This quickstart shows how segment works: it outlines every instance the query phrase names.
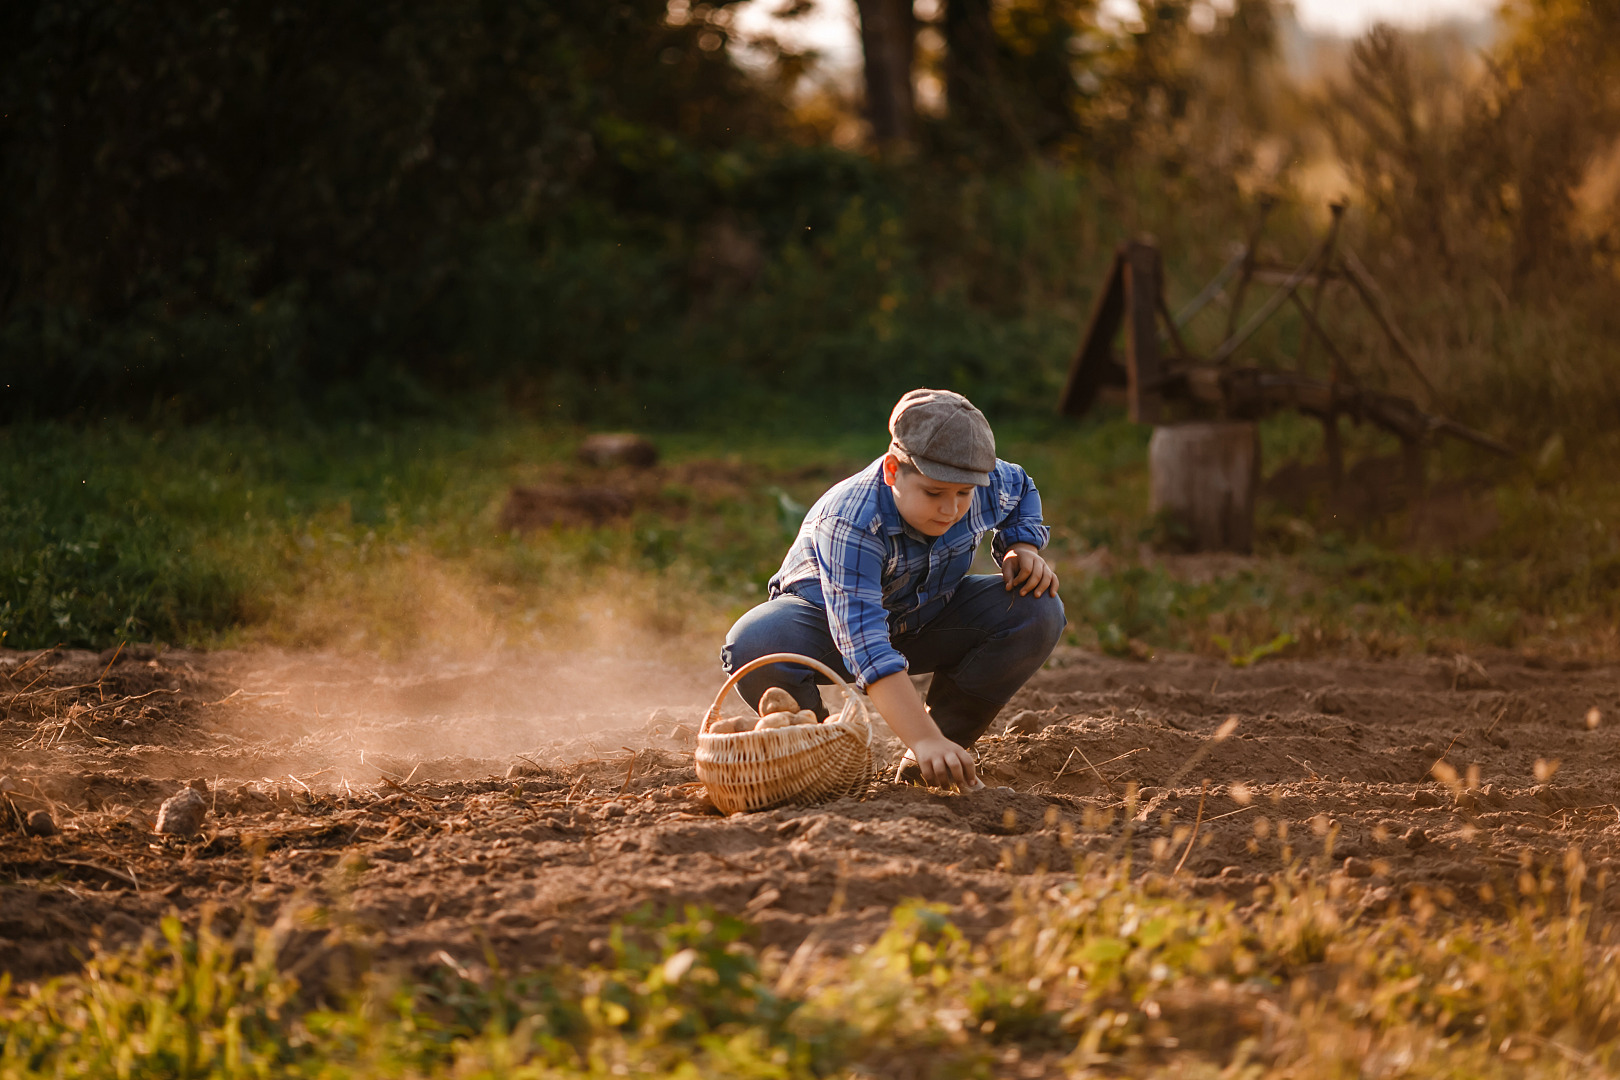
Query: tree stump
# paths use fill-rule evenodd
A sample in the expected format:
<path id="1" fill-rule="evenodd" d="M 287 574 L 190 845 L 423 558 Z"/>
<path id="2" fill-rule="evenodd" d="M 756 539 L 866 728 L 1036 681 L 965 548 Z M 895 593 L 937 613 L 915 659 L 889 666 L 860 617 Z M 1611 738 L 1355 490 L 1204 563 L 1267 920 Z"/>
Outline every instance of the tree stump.
<path id="1" fill-rule="evenodd" d="M 1198 422 L 1156 427 L 1149 446 L 1150 502 L 1152 512 L 1165 514 L 1186 531 L 1188 544 L 1197 551 L 1229 551 L 1247 553 L 1252 550 L 1254 527 L 1254 501 L 1259 478 L 1259 447 L 1254 423 Z"/>

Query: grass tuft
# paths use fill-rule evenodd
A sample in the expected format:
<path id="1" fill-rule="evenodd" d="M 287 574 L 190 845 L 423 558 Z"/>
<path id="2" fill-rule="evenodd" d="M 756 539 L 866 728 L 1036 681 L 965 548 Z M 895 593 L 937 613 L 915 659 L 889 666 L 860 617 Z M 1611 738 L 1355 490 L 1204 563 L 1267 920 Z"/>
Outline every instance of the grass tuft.
<path id="1" fill-rule="evenodd" d="M 167 918 L 157 939 L 129 952 L 94 956 L 82 973 L 32 986 L 0 985 L 0 1075 L 245 1076 L 651 1076 L 798 1077 L 886 1075 L 979 1076 L 1022 1061 L 1055 1071 L 1093 1068 L 1119 1075 L 1151 1075 L 1166 1067 L 1243 1076 L 1402 1075 L 1585 1076 L 1620 1065 L 1620 966 L 1580 898 L 1586 869 L 1578 854 L 1531 877 L 1506 921 L 1451 914 L 1452 897 L 1415 888 L 1403 897 L 1361 895 L 1323 859 L 1279 873 L 1245 908 L 1152 873 L 1132 881 L 1128 866 L 1079 864 L 1074 879 L 1025 897 L 1014 920 L 982 942 L 969 941 L 942 904 L 902 903 L 879 941 L 841 957 L 818 954 L 813 939 L 791 957 L 754 948 L 748 923 L 705 909 L 637 916 L 613 930 L 606 964 L 518 973 L 438 965 L 416 983 L 365 964 L 364 929 L 291 912 L 269 928 L 244 919 L 228 934 L 207 918 L 194 932 Z M 328 951 L 347 948 L 343 978 L 301 984 L 321 954 L 308 927 L 326 927 Z"/>

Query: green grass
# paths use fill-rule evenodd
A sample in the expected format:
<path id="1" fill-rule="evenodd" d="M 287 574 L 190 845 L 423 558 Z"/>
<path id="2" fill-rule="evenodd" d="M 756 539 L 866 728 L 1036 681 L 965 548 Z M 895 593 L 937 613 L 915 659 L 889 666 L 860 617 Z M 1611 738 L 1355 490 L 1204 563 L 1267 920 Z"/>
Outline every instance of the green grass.
<path id="1" fill-rule="evenodd" d="M 1449 913 L 1456 898 L 1442 890 L 1361 909 L 1329 868 L 1330 841 L 1319 859 L 1277 875 L 1241 913 L 1225 900 L 1196 896 L 1162 873 L 1131 880 L 1128 866 L 1078 865 L 1073 880 L 1022 900 L 1014 919 L 982 943 L 965 939 L 942 906 L 916 901 L 899 906 L 880 941 L 839 958 L 799 959 L 755 948 L 749 924 L 709 910 L 640 915 L 613 931 L 603 964 L 511 973 L 454 960 L 413 982 L 367 962 L 368 929 L 346 922 L 340 908 L 291 910 L 269 928 L 244 917 L 226 934 L 208 919 L 192 932 L 171 916 L 140 949 L 94 956 L 83 972 L 32 986 L 0 981 L 0 1077 L 577 1077 L 618 1075 L 775 1078 L 880 1076 L 991 1077 L 1022 1059 L 1116 1075 L 1290 1076 L 1373 1076 L 1589 1076 L 1620 1066 L 1620 972 L 1610 935 L 1597 933 L 1579 893 L 1587 869 L 1573 855 L 1560 872 L 1520 873 L 1509 918 L 1488 920 Z M 284 952 L 293 936 L 318 926 L 341 974 L 301 982 L 292 969 L 323 970 Z"/>
<path id="2" fill-rule="evenodd" d="M 808 504 L 841 468 L 867 462 L 883 449 L 882 431 L 686 432 L 659 436 L 668 463 L 720 459 L 744 470 L 741 488 L 670 475 L 653 508 L 617 525 L 506 535 L 496 524 L 509 485 L 594 480 L 570 459 L 581 429 L 498 418 L 336 428 L 179 427 L 12 425 L 0 440 L 0 642 L 9 647 L 104 646 L 131 639 L 207 646 L 259 642 L 402 652 L 417 648 L 713 638 L 761 595 L 792 534 L 792 504 Z M 1033 418 L 999 424 L 1003 456 L 1024 463 L 1040 485 L 1077 642 L 1123 654 L 1187 648 L 1250 663 L 1275 654 L 1351 649 L 1374 653 L 1497 645 L 1592 657 L 1620 653 L 1612 623 L 1620 610 L 1620 483 L 1596 468 L 1505 466 L 1454 451 L 1437 464 L 1438 476 L 1485 475 L 1501 526 L 1460 550 L 1417 550 L 1406 543 L 1402 517 L 1348 529 L 1319 508 L 1299 514 L 1262 502 L 1256 559 L 1186 564 L 1152 554 L 1175 548 L 1173 532 L 1147 514 L 1146 429 L 1107 417 L 1078 424 Z M 1319 434 L 1304 422 L 1279 419 L 1262 428 L 1268 465 L 1319 453 Z M 1386 449 L 1364 432 L 1350 446 L 1355 455 Z"/>

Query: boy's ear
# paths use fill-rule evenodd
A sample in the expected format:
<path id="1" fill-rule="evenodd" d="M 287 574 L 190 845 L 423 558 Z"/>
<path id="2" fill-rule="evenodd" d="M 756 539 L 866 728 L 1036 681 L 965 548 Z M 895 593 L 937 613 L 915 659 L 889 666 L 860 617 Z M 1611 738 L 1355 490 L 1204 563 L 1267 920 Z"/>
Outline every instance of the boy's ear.
<path id="1" fill-rule="evenodd" d="M 893 453 L 885 454 L 883 465 L 883 478 L 885 483 L 892 488 L 896 486 L 899 464 L 899 460 Z"/>

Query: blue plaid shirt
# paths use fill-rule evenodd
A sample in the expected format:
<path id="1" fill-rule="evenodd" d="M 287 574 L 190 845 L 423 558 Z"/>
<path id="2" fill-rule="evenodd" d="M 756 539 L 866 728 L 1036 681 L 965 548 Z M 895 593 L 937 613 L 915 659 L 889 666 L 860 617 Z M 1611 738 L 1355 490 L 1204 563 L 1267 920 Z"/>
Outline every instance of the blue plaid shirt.
<path id="1" fill-rule="evenodd" d="M 889 675 L 908 670 L 906 658 L 894 648 L 890 637 L 918 629 L 942 610 L 968 572 L 978 546 L 988 532 L 995 531 L 992 550 L 998 565 L 1011 544 L 1026 543 L 1044 549 L 1051 532 L 1042 522 L 1040 498 L 1035 486 L 1021 466 L 998 459 L 987 486 L 976 488 L 970 511 L 943 535 L 930 539 L 904 523 L 882 474 L 882 457 L 869 467 L 831 487 L 810 509 L 781 567 L 769 584 L 770 599 L 790 592 L 824 607 L 839 653 L 862 689 Z"/>

